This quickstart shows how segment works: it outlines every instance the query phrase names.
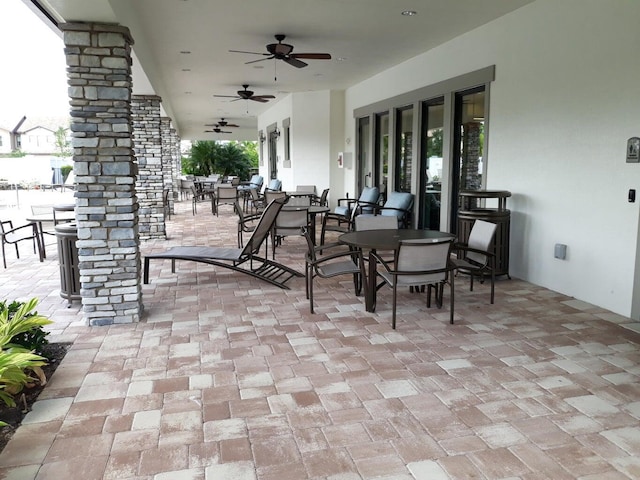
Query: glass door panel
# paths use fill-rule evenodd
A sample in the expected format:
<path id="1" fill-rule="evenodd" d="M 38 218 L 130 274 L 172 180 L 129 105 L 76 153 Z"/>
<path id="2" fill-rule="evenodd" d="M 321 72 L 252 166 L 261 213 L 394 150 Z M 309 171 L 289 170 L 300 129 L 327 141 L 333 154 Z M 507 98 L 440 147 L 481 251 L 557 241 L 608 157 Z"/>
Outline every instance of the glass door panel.
<path id="1" fill-rule="evenodd" d="M 389 116 L 388 112 L 376 114 L 375 119 L 375 161 L 373 185 L 379 187 L 380 191 L 383 196 L 383 200 L 386 199 L 386 192 L 388 184 L 389 136 Z"/>
<path id="2" fill-rule="evenodd" d="M 371 166 L 370 151 L 369 147 L 370 143 L 370 121 L 369 117 L 363 117 L 358 119 L 358 146 L 357 153 L 358 157 L 357 180 L 357 191 L 354 196 L 356 199 L 365 186 L 371 186 Z"/>
<path id="3" fill-rule="evenodd" d="M 420 199 L 419 228 L 434 230 L 439 230 L 440 226 L 441 192 L 441 183 L 443 167 L 443 144 L 444 122 L 444 98 L 437 98 L 423 103 L 422 148 L 422 152 L 420 173 L 421 177 L 420 182 L 421 187 L 419 193 Z"/>
<path id="4" fill-rule="evenodd" d="M 396 151 L 394 169 L 395 174 L 394 190 L 402 192 L 411 192 L 411 180 L 413 149 L 413 107 L 407 107 L 402 109 L 397 109 L 396 128 Z"/>
<path id="5" fill-rule="evenodd" d="M 459 192 L 466 190 L 481 190 L 483 181 L 484 117 L 485 91 L 484 86 L 476 89 L 456 94 L 455 102 L 455 124 L 454 157 L 453 168 L 451 198 L 451 229 L 454 234 L 457 230 L 457 215 L 460 207 L 459 200 Z"/>

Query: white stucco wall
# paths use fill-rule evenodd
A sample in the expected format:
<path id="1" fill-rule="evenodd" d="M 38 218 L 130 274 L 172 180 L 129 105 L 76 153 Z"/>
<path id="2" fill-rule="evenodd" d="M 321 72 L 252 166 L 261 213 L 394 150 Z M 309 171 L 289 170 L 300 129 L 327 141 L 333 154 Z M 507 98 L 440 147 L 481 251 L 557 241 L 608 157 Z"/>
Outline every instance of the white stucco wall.
<path id="1" fill-rule="evenodd" d="M 362 106 L 490 65 L 496 65 L 496 78 L 491 87 L 489 147 L 487 189 L 509 189 L 514 194 L 507 204 L 512 212 L 510 270 L 512 275 L 598 305 L 624 315 L 631 313 L 638 233 L 638 203 L 627 203 L 627 189 L 640 187 L 640 164 L 625 164 L 626 138 L 640 135 L 640 63 L 635 59 L 640 42 L 640 2 L 587 0 L 538 1 L 353 87 L 346 91 L 346 135 L 353 135 L 355 124 L 349 113 Z M 568 244 L 568 258 L 563 261 L 552 258 L 554 243 Z"/>

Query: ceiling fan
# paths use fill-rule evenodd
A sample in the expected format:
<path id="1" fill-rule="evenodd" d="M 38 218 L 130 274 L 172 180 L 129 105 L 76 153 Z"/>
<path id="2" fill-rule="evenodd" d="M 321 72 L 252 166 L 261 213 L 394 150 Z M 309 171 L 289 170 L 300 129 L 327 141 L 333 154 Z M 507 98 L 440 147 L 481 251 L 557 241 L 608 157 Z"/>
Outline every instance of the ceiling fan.
<path id="1" fill-rule="evenodd" d="M 214 97 L 231 98 L 235 99 L 231 101 L 244 100 L 251 100 L 263 103 L 269 102 L 269 99 L 273 99 L 276 97 L 272 95 L 254 95 L 253 91 L 248 90 L 249 85 L 243 85 L 244 89 L 237 91 L 237 96 L 223 95 L 214 95 Z M 220 125 L 223 126 L 230 126 L 228 125 Z"/>
<path id="2" fill-rule="evenodd" d="M 220 128 L 239 128 L 239 125 L 229 123 L 223 118 L 221 118 L 220 121 L 214 124 L 205 124 L 205 126 L 215 127 Z"/>
<path id="3" fill-rule="evenodd" d="M 245 62 L 248 64 L 273 59 L 282 60 L 291 65 L 297 68 L 302 68 L 307 66 L 308 64 L 300 60 L 301 58 L 306 59 L 317 59 L 322 60 L 331 59 L 331 55 L 327 53 L 292 53 L 294 47 L 289 44 L 282 43 L 286 36 L 283 34 L 276 34 L 275 37 L 278 43 L 273 43 L 266 45 L 267 53 L 252 52 L 233 50 L 229 50 L 230 52 L 237 53 L 243 53 L 266 56 L 266 58 Z"/>
<path id="4" fill-rule="evenodd" d="M 223 131 L 221 128 L 217 127 L 210 130 L 206 130 L 203 132 L 212 133 L 220 133 L 224 134 L 233 133 L 230 131 Z"/>

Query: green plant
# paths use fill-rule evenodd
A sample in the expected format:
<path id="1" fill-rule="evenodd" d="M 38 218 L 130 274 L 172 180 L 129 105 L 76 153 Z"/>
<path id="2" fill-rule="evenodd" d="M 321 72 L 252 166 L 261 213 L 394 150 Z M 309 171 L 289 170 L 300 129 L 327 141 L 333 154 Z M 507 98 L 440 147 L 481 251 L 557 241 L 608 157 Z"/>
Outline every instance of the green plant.
<path id="1" fill-rule="evenodd" d="M 34 298 L 26 302 L 14 302 L 7 307 L 6 302 L 2 302 L 0 314 L 0 401 L 11 407 L 16 405 L 14 396 L 20 392 L 25 386 L 39 382 L 45 383 L 46 379 L 42 371 L 41 367 L 47 363 L 45 358 L 20 345 L 13 343 L 13 339 L 27 332 L 37 331 L 45 325 L 53 323 L 47 318 L 34 312 L 38 300 Z M 9 312 L 15 308 L 12 314 Z M 0 421 L 0 426 L 4 424 Z"/>
<path id="2" fill-rule="evenodd" d="M 248 179 L 251 169 L 258 164 L 257 157 L 257 151 L 255 147 L 255 142 L 230 142 L 198 141 L 192 144 L 190 156 L 182 158 L 182 173 L 200 176 L 207 176 L 215 173 L 223 175 L 237 175 L 242 179 Z"/>
<path id="3" fill-rule="evenodd" d="M 21 347 L 40 355 L 43 355 L 44 347 L 49 343 L 47 337 L 49 333 L 43 329 L 44 325 L 33 326 L 16 334 L 9 340 L 9 344 Z M 0 302 L 0 319 L 5 311 L 9 322 L 20 322 L 38 315 L 36 311 L 31 311 L 35 305 L 25 313 L 15 316 L 18 311 L 26 305 L 25 302 L 12 301 L 8 306 L 5 300 L 4 302 Z"/>
<path id="4" fill-rule="evenodd" d="M 66 181 L 69 175 L 73 169 L 73 166 L 71 165 L 63 165 L 61 168 L 61 172 L 63 177 L 63 181 Z"/>

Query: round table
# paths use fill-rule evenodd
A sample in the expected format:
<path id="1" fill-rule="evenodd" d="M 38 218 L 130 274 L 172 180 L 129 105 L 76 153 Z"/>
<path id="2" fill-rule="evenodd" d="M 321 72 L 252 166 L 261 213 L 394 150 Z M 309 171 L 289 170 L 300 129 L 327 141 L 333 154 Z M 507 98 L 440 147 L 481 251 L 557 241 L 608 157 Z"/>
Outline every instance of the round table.
<path id="1" fill-rule="evenodd" d="M 356 248 L 369 249 L 368 286 L 366 294 L 365 303 L 366 310 L 370 312 L 374 312 L 376 303 L 376 291 L 377 263 L 371 252 L 379 250 L 397 250 L 401 240 L 429 239 L 438 240 L 446 239 L 453 240 L 456 236 L 450 233 L 432 230 L 396 229 L 388 229 L 386 230 L 375 230 L 355 231 L 342 234 L 338 238 L 339 242 Z"/>

